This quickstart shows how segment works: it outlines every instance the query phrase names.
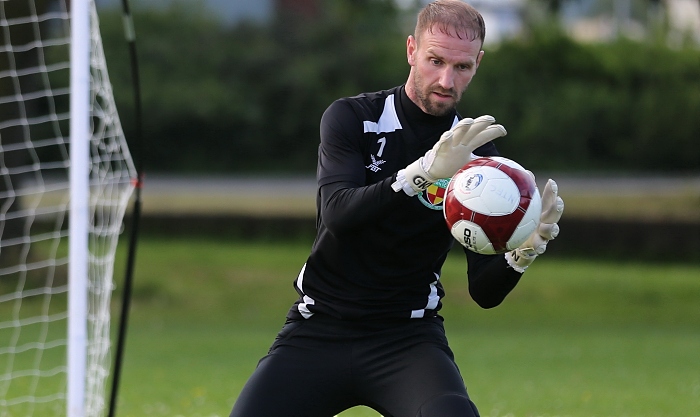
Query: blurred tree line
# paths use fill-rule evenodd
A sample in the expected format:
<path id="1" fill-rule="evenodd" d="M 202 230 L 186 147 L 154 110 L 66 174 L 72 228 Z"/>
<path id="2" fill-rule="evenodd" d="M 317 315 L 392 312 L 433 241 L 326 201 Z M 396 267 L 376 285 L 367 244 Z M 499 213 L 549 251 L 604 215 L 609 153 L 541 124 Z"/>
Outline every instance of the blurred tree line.
<path id="1" fill-rule="evenodd" d="M 416 10 L 398 10 L 390 0 L 328 0 L 312 14 L 279 13 L 267 23 L 241 22 L 232 26 L 180 3 L 164 11 L 144 11 L 134 14 L 141 71 L 145 144 L 131 148 L 143 158 L 147 171 L 245 173 L 313 173 L 315 169 L 319 119 L 327 106 L 336 98 L 387 88 L 404 83 L 408 73 L 405 52 L 406 36 L 412 32 Z M 463 116 L 493 115 L 510 133 L 497 143 L 502 153 L 535 170 L 598 171 L 700 172 L 700 50 L 695 44 L 672 50 L 662 42 L 637 42 L 623 39 L 605 44 L 580 44 L 567 37 L 562 29 L 550 23 L 532 25 L 527 36 L 495 45 L 486 45 L 484 61 L 458 109 Z M 101 12 L 101 28 L 110 74 L 127 139 L 133 140 L 133 94 L 120 13 Z"/>

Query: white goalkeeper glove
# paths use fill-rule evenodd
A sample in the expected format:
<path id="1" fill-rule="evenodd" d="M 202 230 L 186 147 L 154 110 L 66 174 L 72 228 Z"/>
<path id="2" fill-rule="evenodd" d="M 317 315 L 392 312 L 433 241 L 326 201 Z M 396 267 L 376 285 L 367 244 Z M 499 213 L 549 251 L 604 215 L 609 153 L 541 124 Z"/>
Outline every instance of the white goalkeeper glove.
<path id="1" fill-rule="evenodd" d="M 542 199 L 542 212 L 540 218 L 540 222 L 536 229 L 532 234 L 521 246 L 514 250 L 505 254 L 508 265 L 517 271 L 523 273 L 528 266 L 534 261 L 536 257 L 544 253 L 546 249 L 548 242 L 556 237 L 559 233 L 559 227 L 557 223 L 562 216 L 564 205 L 562 198 L 558 196 L 558 186 L 554 180 L 549 179 L 544 188 Z"/>
<path id="2" fill-rule="evenodd" d="M 393 191 L 403 190 L 408 196 L 413 196 L 423 191 L 439 179 L 450 178 L 466 164 L 475 158 L 472 151 L 498 137 L 505 136 L 507 132 L 503 126 L 494 123 L 495 119 L 491 116 L 485 115 L 476 119 L 466 118 L 461 120 L 449 130 L 444 133 L 436 144 L 425 155 L 398 172 L 397 179 L 392 185 Z"/>

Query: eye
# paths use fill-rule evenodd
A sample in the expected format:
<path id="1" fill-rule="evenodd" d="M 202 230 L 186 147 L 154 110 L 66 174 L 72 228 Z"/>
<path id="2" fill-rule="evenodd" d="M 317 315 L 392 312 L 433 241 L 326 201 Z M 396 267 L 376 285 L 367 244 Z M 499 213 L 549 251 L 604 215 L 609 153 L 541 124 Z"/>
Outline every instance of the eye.
<path id="1" fill-rule="evenodd" d="M 431 60 L 430 58 L 430 62 L 434 65 L 436 66 L 441 65 L 442 61 L 438 60 L 440 59 L 433 58 Z"/>

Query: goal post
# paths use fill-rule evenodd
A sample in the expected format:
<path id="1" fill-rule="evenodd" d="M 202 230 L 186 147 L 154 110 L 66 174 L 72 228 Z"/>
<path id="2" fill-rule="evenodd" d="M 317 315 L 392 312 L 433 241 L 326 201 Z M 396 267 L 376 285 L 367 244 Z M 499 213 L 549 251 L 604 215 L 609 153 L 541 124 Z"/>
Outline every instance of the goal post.
<path id="1" fill-rule="evenodd" d="M 0 416 L 51 416 L 90 417 L 104 415 L 106 386 L 110 371 L 110 308 L 115 257 L 124 217 L 136 179 L 136 171 L 124 137 L 114 100 L 101 41 L 96 8 L 93 0 L 0 0 Z"/>
<path id="2" fill-rule="evenodd" d="M 70 122 L 69 127 L 70 137 L 69 202 L 69 247 L 68 292 L 67 405 L 67 417 L 85 416 L 85 399 L 87 356 L 87 310 L 88 290 L 87 269 L 89 198 L 89 168 L 88 164 L 90 135 L 89 113 L 90 89 L 90 39 L 87 35 L 90 31 L 89 0 L 73 0 L 70 13 L 71 26 L 70 41 Z"/>

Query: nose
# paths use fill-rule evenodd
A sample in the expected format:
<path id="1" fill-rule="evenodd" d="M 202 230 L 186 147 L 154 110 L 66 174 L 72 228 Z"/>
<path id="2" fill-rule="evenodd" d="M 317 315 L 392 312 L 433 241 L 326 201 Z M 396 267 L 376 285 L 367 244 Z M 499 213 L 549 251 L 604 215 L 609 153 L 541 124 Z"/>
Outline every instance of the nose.
<path id="1" fill-rule="evenodd" d="M 454 88 L 454 81 L 455 73 L 454 69 L 449 66 L 445 66 L 442 71 L 439 78 L 438 82 L 441 88 L 446 90 L 450 90 Z"/>

